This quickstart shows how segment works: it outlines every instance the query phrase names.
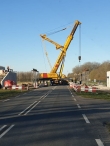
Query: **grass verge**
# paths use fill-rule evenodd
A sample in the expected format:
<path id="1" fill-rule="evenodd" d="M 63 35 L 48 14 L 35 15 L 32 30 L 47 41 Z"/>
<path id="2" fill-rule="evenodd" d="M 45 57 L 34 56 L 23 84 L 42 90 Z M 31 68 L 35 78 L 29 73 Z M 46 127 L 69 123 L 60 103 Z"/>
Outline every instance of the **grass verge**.
<path id="1" fill-rule="evenodd" d="M 9 89 L 6 90 L 0 89 L 0 100 L 5 99 L 7 98 L 16 96 L 27 91 L 28 90 L 7 90 Z"/>
<path id="2" fill-rule="evenodd" d="M 110 93 L 106 92 L 95 92 L 97 93 L 91 92 L 75 92 L 77 95 L 87 98 L 99 99 L 103 99 L 110 100 Z"/>

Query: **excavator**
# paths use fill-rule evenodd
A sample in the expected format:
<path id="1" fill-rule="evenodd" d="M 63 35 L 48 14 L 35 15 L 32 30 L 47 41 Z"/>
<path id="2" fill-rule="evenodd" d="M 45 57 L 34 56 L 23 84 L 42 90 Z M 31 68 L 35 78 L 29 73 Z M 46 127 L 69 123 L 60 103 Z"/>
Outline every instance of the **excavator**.
<path id="1" fill-rule="evenodd" d="M 60 85 L 58 84 L 63 84 L 67 83 L 65 79 L 66 77 L 66 76 L 62 74 L 64 66 L 64 62 L 66 54 L 66 52 L 72 40 L 77 28 L 81 23 L 82 22 L 80 22 L 77 20 L 76 20 L 73 28 L 70 34 L 67 38 L 65 44 L 64 42 L 64 46 L 61 45 L 48 38 L 47 38 L 46 34 L 42 35 L 40 35 L 42 39 L 46 40 L 55 45 L 56 47 L 56 49 L 60 49 L 61 51 L 53 67 L 49 73 L 40 73 L 40 78 L 46 80 L 50 80 L 51 84 L 52 85 L 56 84 Z M 60 71 L 59 75 L 57 72 L 60 65 Z"/>

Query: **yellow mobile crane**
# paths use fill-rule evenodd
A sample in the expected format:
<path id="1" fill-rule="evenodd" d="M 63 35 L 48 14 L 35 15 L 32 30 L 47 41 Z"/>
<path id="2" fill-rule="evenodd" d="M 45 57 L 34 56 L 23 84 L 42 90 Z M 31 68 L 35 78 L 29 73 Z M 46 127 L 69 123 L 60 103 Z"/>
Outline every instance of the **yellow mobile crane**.
<path id="1" fill-rule="evenodd" d="M 64 65 L 64 61 L 66 54 L 66 52 L 72 40 L 76 30 L 79 24 L 80 26 L 81 22 L 80 22 L 77 20 L 76 20 L 73 28 L 70 34 L 67 38 L 65 43 L 64 46 L 62 46 L 48 38 L 47 38 L 45 34 L 44 35 L 40 35 L 43 39 L 48 41 L 55 45 L 56 47 L 56 49 L 61 49 L 61 51 L 53 67 L 50 72 L 51 73 L 42 73 L 40 74 L 40 78 L 45 79 L 50 79 L 52 84 L 53 86 L 53 84 L 57 84 L 61 83 L 62 76 L 63 77 L 65 76 L 63 75 L 62 74 L 62 73 Z M 60 65 L 61 65 L 60 72 L 59 76 L 57 72 L 57 71 Z"/>

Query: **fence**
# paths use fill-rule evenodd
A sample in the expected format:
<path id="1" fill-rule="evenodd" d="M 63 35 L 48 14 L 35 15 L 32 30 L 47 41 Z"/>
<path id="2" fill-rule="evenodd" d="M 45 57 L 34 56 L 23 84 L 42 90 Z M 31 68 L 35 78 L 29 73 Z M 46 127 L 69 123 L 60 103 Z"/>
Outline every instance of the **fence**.
<path id="1" fill-rule="evenodd" d="M 96 92 L 98 89 L 96 87 L 92 87 L 85 85 L 81 85 L 74 83 L 71 82 L 70 84 L 70 88 L 72 88 L 77 92 L 82 92 L 80 91 L 85 92 Z"/>

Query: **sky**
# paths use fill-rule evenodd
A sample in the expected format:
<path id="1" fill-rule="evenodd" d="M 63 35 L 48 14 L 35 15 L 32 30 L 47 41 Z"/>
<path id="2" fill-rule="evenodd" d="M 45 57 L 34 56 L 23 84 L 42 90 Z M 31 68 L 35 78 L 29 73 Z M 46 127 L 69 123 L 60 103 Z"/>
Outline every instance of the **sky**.
<path id="1" fill-rule="evenodd" d="M 47 37 L 60 44 L 60 45 L 64 45 L 67 38 L 70 34 L 76 20 L 81 21 L 81 27 L 78 27 L 74 35 L 72 42 L 71 42 L 67 51 L 64 65 L 64 69 L 63 73 L 66 74 L 71 73 L 73 68 L 78 65 L 81 65 L 87 62 L 97 62 L 102 63 L 106 61 L 110 60 L 110 56 L 109 52 L 110 48 L 110 0 L 0 0 L 0 66 L 4 66 L 6 68 L 8 66 L 15 71 L 20 72 L 20 71 L 27 72 L 31 71 L 33 68 L 37 69 L 41 73 L 50 72 L 51 69 L 45 54 L 45 48 L 48 54 L 48 57 L 52 66 L 53 67 L 59 55 L 60 50 L 56 50 L 55 46 L 49 42 L 41 40 L 40 34 L 47 34 Z M 81 55 L 81 61 L 79 64 L 78 56 Z M 48 36 L 47 33 L 58 32 Z M 63 31 L 57 32 L 63 28 L 68 28 Z"/>

